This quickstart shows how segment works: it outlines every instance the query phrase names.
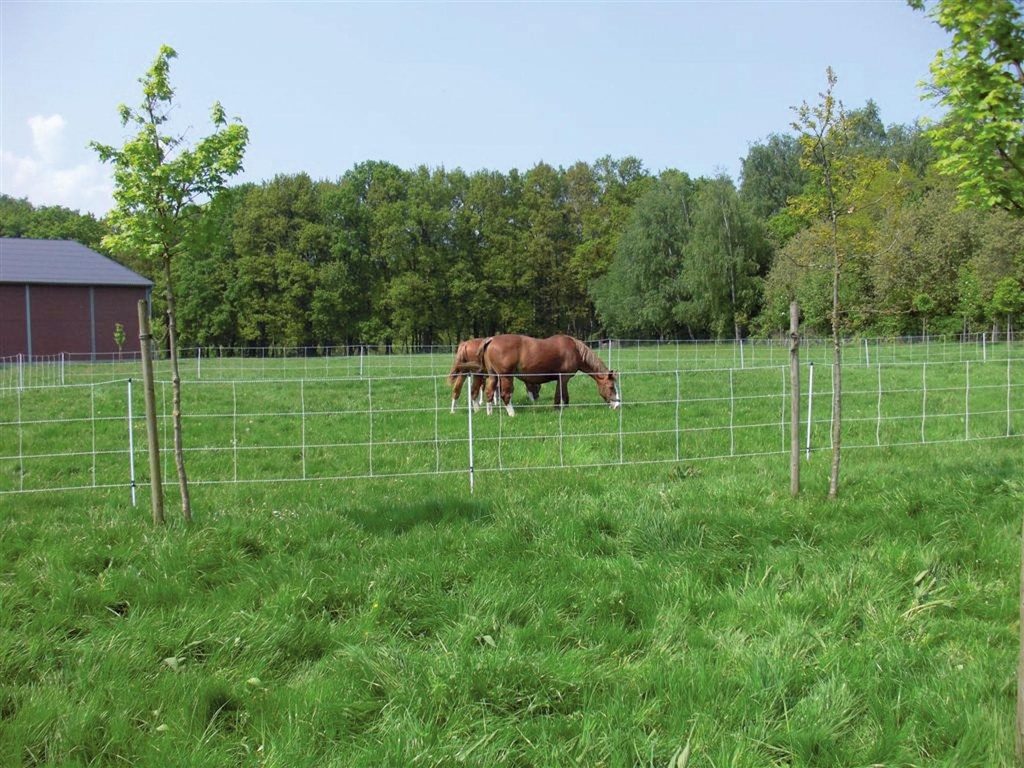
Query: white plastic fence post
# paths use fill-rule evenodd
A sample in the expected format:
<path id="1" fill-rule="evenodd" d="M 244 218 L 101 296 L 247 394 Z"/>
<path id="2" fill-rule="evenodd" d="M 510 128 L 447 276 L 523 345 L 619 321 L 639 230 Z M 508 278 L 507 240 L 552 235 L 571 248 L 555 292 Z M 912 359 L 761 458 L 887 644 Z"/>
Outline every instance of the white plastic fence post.
<path id="1" fill-rule="evenodd" d="M 622 378 L 621 373 L 617 375 L 616 386 L 618 391 L 620 402 L 620 406 L 616 409 L 618 418 L 619 450 L 619 463 L 624 464 L 624 446 L 623 423 L 624 415 Z"/>
<path id="2" fill-rule="evenodd" d="M 90 414 L 91 436 L 91 443 L 92 463 L 91 470 L 92 486 L 96 487 L 97 457 L 96 430 L 95 384 L 96 383 L 90 383 Z"/>
<path id="3" fill-rule="evenodd" d="M 136 480 L 134 457 L 133 413 L 132 402 L 132 378 L 127 379 L 127 410 L 129 457 L 130 486 L 131 502 L 133 507 L 137 507 Z"/>
<path id="4" fill-rule="evenodd" d="M 921 429 L 921 442 L 925 443 L 927 406 L 927 361 L 922 366 L 922 406 Z"/>
<path id="5" fill-rule="evenodd" d="M 809 461 L 811 450 L 812 416 L 813 412 L 812 408 L 814 389 L 814 364 L 812 360 L 808 366 L 809 370 L 808 381 L 808 395 L 807 418 L 805 453 L 805 458 Z"/>
<path id="6" fill-rule="evenodd" d="M 475 491 L 474 456 L 473 425 L 473 408 L 472 381 L 467 399 L 468 437 L 468 467 L 470 492 L 472 495 Z"/>
<path id="7" fill-rule="evenodd" d="M 970 440 L 970 435 L 969 425 L 970 423 L 970 361 L 966 361 L 965 364 L 965 440 Z"/>
<path id="8" fill-rule="evenodd" d="M 680 391 L 680 372 L 677 367 L 675 373 L 676 387 L 675 410 L 675 459 L 678 463 L 680 459 L 680 404 L 681 400 Z"/>
<path id="9" fill-rule="evenodd" d="M 302 480 L 307 479 L 306 456 L 307 452 L 306 447 L 306 414 L 304 389 L 305 383 L 305 379 L 300 379 L 300 397 L 301 419 L 301 448 Z"/>
<path id="10" fill-rule="evenodd" d="M 233 481 L 238 482 L 238 459 L 239 451 L 238 428 L 237 397 L 237 383 L 232 381 L 232 392 L 233 410 L 232 427 Z"/>
<path id="11" fill-rule="evenodd" d="M 730 403 L 730 422 L 729 426 L 730 436 L 730 456 L 735 456 L 735 433 L 734 429 L 735 415 L 734 373 L 734 369 L 730 368 L 729 373 Z"/>
<path id="12" fill-rule="evenodd" d="M 434 432 L 435 454 L 435 473 L 439 473 L 441 468 L 440 439 L 440 428 L 439 416 L 440 410 L 438 386 L 438 378 L 434 376 L 432 377 L 434 392 Z M 433 359 L 433 352 L 431 352 L 432 357 Z"/>
<path id="13" fill-rule="evenodd" d="M 1006 400 L 1007 420 L 1006 436 L 1010 437 L 1012 433 L 1011 388 L 1011 365 L 1010 348 L 1008 344 L 1007 349 L 1007 372 L 1006 376 L 1007 386 Z"/>
<path id="14" fill-rule="evenodd" d="M 558 438 L 559 458 L 559 466 L 564 468 L 565 464 L 564 453 L 564 434 L 563 417 L 565 409 L 564 407 L 558 407 L 558 416 L 559 434 Z M 562 386 L 562 382 L 560 380 L 556 385 L 560 387 Z"/>
<path id="15" fill-rule="evenodd" d="M 785 453 L 787 445 L 787 405 L 789 402 L 788 380 L 789 372 L 785 366 L 781 366 L 780 371 L 782 381 L 780 418 L 781 451 Z"/>
<path id="16" fill-rule="evenodd" d="M 876 411 L 876 446 L 881 446 L 880 437 L 882 418 L 882 367 L 880 363 L 876 366 L 877 370 L 877 383 L 878 389 Z"/>
<path id="17" fill-rule="evenodd" d="M 16 420 L 18 427 L 17 431 L 18 437 L 18 468 L 19 491 L 24 491 L 24 479 L 27 471 L 25 466 L 24 445 L 24 430 L 22 427 L 22 388 L 16 389 Z"/>

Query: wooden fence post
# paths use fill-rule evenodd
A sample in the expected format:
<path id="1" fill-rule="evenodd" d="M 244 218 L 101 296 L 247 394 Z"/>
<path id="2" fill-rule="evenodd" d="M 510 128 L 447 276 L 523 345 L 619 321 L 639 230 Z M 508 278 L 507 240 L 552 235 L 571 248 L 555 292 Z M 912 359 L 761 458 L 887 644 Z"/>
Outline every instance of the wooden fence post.
<path id="1" fill-rule="evenodd" d="M 154 524 L 162 525 L 165 521 L 163 507 L 163 490 L 160 463 L 155 391 L 152 358 L 152 339 L 147 300 L 139 300 L 138 307 L 140 349 L 143 373 L 143 385 L 145 397 L 145 411 L 147 431 L 147 440 L 150 474 L 152 515 Z"/>

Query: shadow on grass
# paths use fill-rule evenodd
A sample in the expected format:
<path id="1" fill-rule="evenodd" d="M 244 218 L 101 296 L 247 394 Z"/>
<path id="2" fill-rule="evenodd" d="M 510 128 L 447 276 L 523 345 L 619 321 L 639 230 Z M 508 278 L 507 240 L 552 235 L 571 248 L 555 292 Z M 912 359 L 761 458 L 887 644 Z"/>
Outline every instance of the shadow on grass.
<path id="1" fill-rule="evenodd" d="M 401 506 L 393 506 L 385 509 L 377 507 L 349 509 L 345 514 L 351 521 L 369 533 L 382 534 L 402 535 L 419 526 L 458 523 L 483 523 L 493 516 L 491 505 L 474 501 L 456 501 L 432 499 L 425 499 L 421 501 Z"/>

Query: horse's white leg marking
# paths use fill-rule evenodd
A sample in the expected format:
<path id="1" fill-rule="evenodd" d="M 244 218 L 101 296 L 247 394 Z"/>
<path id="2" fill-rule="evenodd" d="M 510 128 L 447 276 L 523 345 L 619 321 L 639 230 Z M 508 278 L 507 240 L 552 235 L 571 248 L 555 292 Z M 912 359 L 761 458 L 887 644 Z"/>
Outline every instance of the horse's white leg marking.
<path id="1" fill-rule="evenodd" d="M 455 415 L 456 409 L 456 400 L 453 396 L 451 403 L 451 409 L 450 413 Z"/>
<path id="2" fill-rule="evenodd" d="M 528 396 L 531 402 L 532 403 L 536 402 L 537 398 L 533 391 L 532 390 L 528 390 Z"/>
<path id="3" fill-rule="evenodd" d="M 506 410 L 509 417 L 514 417 L 515 413 L 514 408 L 510 402 L 505 404 Z"/>

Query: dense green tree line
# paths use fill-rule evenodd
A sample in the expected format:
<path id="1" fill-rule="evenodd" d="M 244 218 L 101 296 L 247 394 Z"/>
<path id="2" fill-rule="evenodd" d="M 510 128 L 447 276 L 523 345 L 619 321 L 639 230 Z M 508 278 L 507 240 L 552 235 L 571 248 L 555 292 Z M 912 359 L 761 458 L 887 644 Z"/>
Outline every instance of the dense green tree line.
<path id="1" fill-rule="evenodd" d="M 727 177 L 695 178 L 672 168 L 654 175 L 634 156 L 577 163 L 566 169 L 540 163 L 525 172 L 428 168 L 403 169 L 386 162 L 361 162 L 336 180 L 316 180 L 302 173 L 229 188 L 209 202 L 174 266 L 181 342 L 186 346 L 330 347 L 357 344 L 432 345 L 498 332 L 595 336 L 697 338 L 774 334 L 788 327 L 788 303 L 799 299 L 810 332 L 830 331 L 831 283 L 823 224 L 808 209 L 818 182 L 800 165 L 801 147 L 796 135 L 778 133 L 752 145 L 743 162 L 739 188 Z M 842 324 L 845 333 L 896 335 L 1005 328 L 1024 306 L 1024 224 L 1001 211 L 960 210 L 952 182 L 937 174 L 930 145 L 917 127 L 884 126 L 874 102 L 843 116 L 850 177 L 849 196 L 838 233 L 843 253 Z M 109 224 L 89 215 L 0 196 L 0 235 L 24 237 L 68 237 L 98 249 Z M 141 259 L 128 265 L 161 284 L 161 276 Z"/>
<path id="2" fill-rule="evenodd" d="M 0 236 L 5 237 L 39 239 L 66 239 L 76 241 L 92 249 L 99 250 L 103 236 L 110 230 L 104 223 L 90 214 L 84 214 L 59 206 L 44 206 L 36 207 L 26 200 L 13 198 L 7 195 L 0 195 Z"/>

